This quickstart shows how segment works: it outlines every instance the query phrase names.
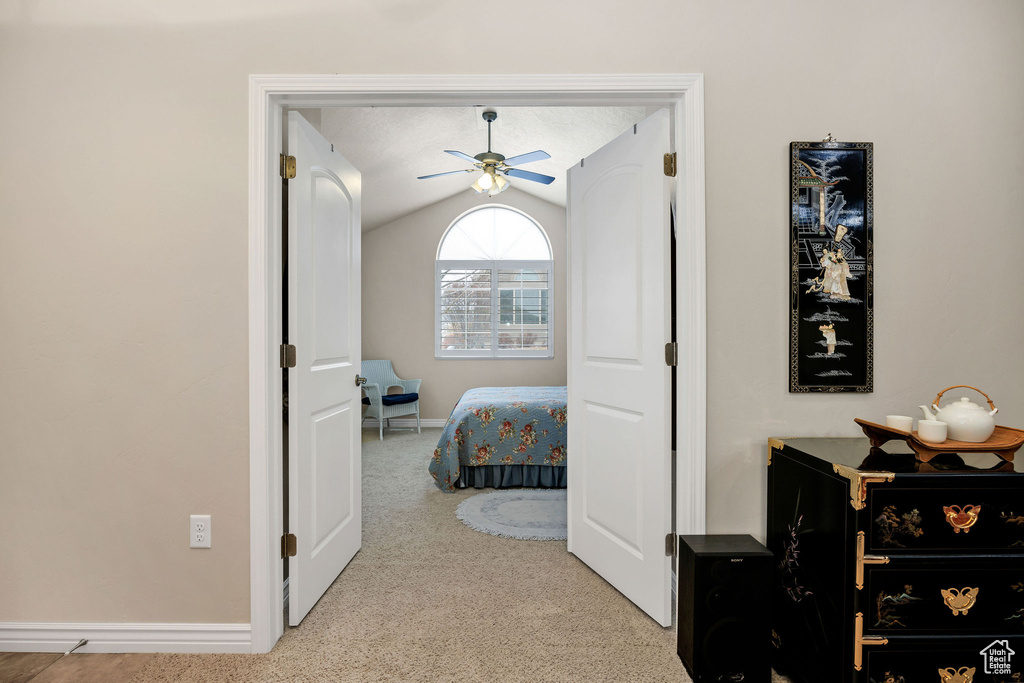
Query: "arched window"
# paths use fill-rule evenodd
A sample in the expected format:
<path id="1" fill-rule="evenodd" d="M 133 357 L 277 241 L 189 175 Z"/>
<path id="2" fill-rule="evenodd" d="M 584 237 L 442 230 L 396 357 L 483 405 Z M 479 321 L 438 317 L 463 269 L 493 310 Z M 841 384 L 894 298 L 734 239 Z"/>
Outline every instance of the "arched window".
<path id="1" fill-rule="evenodd" d="M 452 223 L 441 238 L 435 264 L 436 286 L 436 357 L 444 358 L 553 357 L 552 287 L 553 265 L 551 247 L 543 228 L 525 213 L 508 207 L 491 205 L 464 213 Z"/>

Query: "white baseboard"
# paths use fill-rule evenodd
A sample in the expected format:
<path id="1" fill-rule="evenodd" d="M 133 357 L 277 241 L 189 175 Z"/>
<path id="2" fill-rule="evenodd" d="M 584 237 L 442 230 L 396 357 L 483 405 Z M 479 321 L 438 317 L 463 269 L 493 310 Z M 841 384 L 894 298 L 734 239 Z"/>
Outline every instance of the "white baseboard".
<path id="1" fill-rule="evenodd" d="M 0 652 L 66 652 L 83 638 L 89 642 L 74 651 L 77 653 L 148 653 L 165 652 L 188 653 L 252 653 L 250 624 L 73 623 L 0 623 Z"/>
<path id="2" fill-rule="evenodd" d="M 415 429 L 416 425 L 416 418 L 391 418 L 389 423 L 385 423 L 385 431 L 390 423 L 391 427 L 404 429 L 409 428 Z M 439 428 L 444 427 L 447 423 L 447 418 L 439 419 L 429 419 L 421 418 L 420 422 L 421 427 L 430 428 Z M 362 429 L 378 429 L 378 425 L 377 418 L 365 418 L 362 423 Z"/>

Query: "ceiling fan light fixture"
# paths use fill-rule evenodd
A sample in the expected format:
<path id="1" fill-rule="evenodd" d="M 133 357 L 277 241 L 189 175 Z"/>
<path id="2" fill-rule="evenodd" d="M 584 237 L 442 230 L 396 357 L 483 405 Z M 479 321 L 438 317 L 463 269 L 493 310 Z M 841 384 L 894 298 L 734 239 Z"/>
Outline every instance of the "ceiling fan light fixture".
<path id="1" fill-rule="evenodd" d="M 486 171 L 477 179 L 476 184 L 484 191 L 491 189 L 495 182 L 492 175 L 493 171 Z"/>
<path id="2" fill-rule="evenodd" d="M 499 194 L 505 190 L 511 184 L 506 178 L 501 175 L 496 174 L 494 178 L 494 185 L 488 192 L 489 196 L 494 196 Z"/>

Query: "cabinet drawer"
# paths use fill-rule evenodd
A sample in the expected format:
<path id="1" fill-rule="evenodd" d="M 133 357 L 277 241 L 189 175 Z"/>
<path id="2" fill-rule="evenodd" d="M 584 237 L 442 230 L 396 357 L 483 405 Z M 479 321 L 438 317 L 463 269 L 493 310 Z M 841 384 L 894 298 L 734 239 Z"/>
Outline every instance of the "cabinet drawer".
<path id="1" fill-rule="evenodd" d="M 996 638 L 968 638 L 945 641 L 934 639 L 926 642 L 909 639 L 890 640 L 888 644 L 864 648 L 864 667 L 857 681 L 864 683 L 1015 683 L 1024 679 L 1024 637 Z"/>
<path id="2" fill-rule="evenodd" d="M 949 560 L 905 559 L 885 565 L 870 566 L 866 569 L 864 589 L 858 592 L 859 610 L 864 616 L 864 632 L 873 635 L 915 635 L 1024 634 L 1024 557 L 978 560 Z"/>
<path id="3" fill-rule="evenodd" d="M 963 554 L 1024 554 L 1024 491 L 1018 488 L 1002 487 L 900 487 L 897 483 L 871 487 L 868 499 L 868 547 L 870 553 L 887 555 L 920 553 Z"/>

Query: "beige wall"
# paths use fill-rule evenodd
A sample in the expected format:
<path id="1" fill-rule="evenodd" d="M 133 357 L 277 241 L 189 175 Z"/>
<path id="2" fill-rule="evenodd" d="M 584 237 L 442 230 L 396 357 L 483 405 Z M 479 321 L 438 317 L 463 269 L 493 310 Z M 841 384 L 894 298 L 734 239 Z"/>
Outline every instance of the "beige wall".
<path id="1" fill-rule="evenodd" d="M 421 378 L 421 418 L 446 419 L 460 396 L 469 388 L 483 386 L 540 385 L 564 385 L 566 381 L 566 290 L 565 283 L 566 233 L 565 210 L 510 187 L 497 200 L 478 195 L 469 190 L 364 234 L 362 243 L 363 267 L 362 349 L 364 359 L 381 358 L 392 360 L 396 373 L 402 378 Z M 552 359 L 490 360 L 435 359 L 434 262 L 440 238 L 454 219 L 472 207 L 501 204 L 523 210 L 544 228 L 551 242 L 554 260 L 554 355 Z"/>
<path id="2" fill-rule="evenodd" d="M 1024 4 L 1016 0 L 833 0 L 827 1 L 679 0 L 560 2 L 529 0 L 502 6 L 499 18 L 469 0 L 344 2 L 333 1 L 178 3 L 48 1 L 0 4 L 0 150 L 0 304 L 0 622 L 245 622 L 249 621 L 247 318 L 247 76 L 252 73 L 462 73 L 496 68 L 510 73 L 703 72 L 706 78 L 708 361 L 708 530 L 759 533 L 763 526 L 764 442 L 768 435 L 855 435 L 852 418 L 910 410 L 947 384 L 974 383 L 988 390 L 1002 408 L 1000 423 L 1024 426 L 1024 348 L 1021 189 L 1024 185 Z M 873 395 L 792 395 L 787 392 L 787 145 L 822 137 L 875 142 L 876 255 L 875 388 Z M 188 514 L 212 513 L 214 547 L 206 552 L 186 548 Z M 481 61 L 478 36 L 496 33 L 517 41 L 497 62 Z"/>

